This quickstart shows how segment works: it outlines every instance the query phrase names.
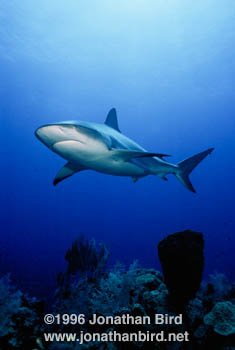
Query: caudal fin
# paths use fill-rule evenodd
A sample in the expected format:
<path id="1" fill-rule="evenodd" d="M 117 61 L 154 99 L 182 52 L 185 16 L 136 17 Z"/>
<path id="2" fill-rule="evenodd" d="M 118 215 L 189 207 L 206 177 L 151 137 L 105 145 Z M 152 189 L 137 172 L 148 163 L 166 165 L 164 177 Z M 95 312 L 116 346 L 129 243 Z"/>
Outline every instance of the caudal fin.
<path id="1" fill-rule="evenodd" d="M 215 149 L 211 148 L 203 152 L 197 154 L 178 163 L 178 168 L 175 174 L 176 176 L 183 185 L 191 191 L 195 193 L 197 193 L 196 192 L 189 178 L 189 175 L 196 166 L 208 155 Z"/>

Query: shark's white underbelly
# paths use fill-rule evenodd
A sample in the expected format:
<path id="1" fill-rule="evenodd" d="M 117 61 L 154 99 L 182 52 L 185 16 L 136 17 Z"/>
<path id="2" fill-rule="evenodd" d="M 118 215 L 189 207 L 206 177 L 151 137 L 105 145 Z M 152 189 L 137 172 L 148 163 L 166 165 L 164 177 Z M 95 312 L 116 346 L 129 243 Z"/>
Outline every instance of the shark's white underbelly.
<path id="1" fill-rule="evenodd" d="M 58 142 L 53 145 L 52 150 L 70 162 L 75 166 L 81 167 L 81 165 L 85 169 L 91 169 L 100 172 L 114 175 L 123 176 L 128 176 L 137 177 L 141 176 L 146 175 L 146 169 L 143 168 L 130 162 L 114 156 L 112 150 L 109 150 L 105 144 L 93 139 L 92 142 L 87 143 L 83 143 L 78 141 L 66 141 Z"/>

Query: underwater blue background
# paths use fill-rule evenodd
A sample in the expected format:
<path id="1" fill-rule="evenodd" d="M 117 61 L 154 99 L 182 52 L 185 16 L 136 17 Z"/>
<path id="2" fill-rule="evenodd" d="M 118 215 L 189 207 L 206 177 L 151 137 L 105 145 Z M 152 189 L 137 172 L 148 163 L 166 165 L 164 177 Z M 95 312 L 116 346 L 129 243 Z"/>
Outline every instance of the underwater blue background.
<path id="1" fill-rule="evenodd" d="M 132 0 L 126 1 L 94 0 L 90 2 L 74 0 L 66 1 L 0 0 L 0 45 L 1 193 L 1 208 L 0 267 L 1 275 L 10 272 L 13 280 L 20 288 L 35 295 L 46 296 L 56 285 L 56 274 L 65 268 L 64 253 L 81 232 L 88 238 L 95 238 L 97 242 L 104 242 L 111 250 L 110 265 L 118 260 L 128 266 L 136 258 L 141 266 L 160 268 L 157 255 L 157 243 L 168 234 L 188 228 L 205 233 L 205 266 L 204 277 L 213 272 L 221 272 L 234 279 L 235 217 L 234 155 L 235 145 L 235 4 L 232 0 L 200 0 L 196 2 L 164 0 Z M 64 160 L 47 149 L 34 135 L 35 129 L 43 124 L 57 121 L 77 119 L 102 123 L 111 107 L 116 107 L 121 131 L 150 151 L 171 154 L 173 163 L 214 146 L 216 150 L 193 171 L 190 178 L 198 194 L 187 191 L 173 175 L 165 182 L 154 176 L 148 176 L 134 184 L 129 178 L 116 177 L 88 171 L 77 174 L 54 187 L 52 183 L 57 171 L 64 165 Z"/>

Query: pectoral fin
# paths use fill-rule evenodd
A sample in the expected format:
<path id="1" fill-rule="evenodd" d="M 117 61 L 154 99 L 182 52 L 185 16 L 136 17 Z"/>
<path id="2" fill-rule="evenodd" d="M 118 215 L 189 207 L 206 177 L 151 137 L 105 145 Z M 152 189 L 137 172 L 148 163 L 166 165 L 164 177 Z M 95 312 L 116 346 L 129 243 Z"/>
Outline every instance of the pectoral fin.
<path id="1" fill-rule="evenodd" d="M 55 186 L 60 182 L 65 179 L 82 170 L 85 170 L 85 168 L 76 166 L 76 168 L 73 164 L 69 162 L 65 164 L 65 166 L 60 169 L 55 178 L 53 182 L 54 187 Z"/>
<path id="2" fill-rule="evenodd" d="M 146 152 L 142 151 L 138 151 L 125 149 L 112 149 L 113 157 L 117 159 L 118 160 L 128 161 L 132 159 L 132 158 L 136 158 L 153 157 L 160 157 L 164 156 L 163 154 Z"/>

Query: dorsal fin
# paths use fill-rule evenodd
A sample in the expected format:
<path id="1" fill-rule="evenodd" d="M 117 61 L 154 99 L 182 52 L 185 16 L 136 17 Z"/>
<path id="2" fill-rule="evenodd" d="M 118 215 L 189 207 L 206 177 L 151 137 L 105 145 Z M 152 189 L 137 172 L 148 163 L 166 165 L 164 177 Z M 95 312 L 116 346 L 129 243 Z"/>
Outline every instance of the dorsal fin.
<path id="1" fill-rule="evenodd" d="M 106 118 L 105 123 L 107 125 L 120 132 L 121 132 L 119 128 L 118 123 L 117 117 L 116 110 L 115 108 L 112 108 L 109 112 Z"/>

